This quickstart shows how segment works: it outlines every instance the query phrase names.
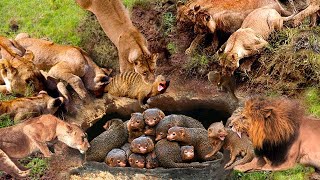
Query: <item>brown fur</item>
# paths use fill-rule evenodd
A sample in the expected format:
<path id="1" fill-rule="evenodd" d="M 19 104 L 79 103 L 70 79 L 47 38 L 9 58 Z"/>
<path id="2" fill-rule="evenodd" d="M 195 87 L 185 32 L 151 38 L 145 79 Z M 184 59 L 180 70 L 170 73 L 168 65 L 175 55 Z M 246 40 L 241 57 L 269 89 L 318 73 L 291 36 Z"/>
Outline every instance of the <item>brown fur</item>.
<path id="1" fill-rule="evenodd" d="M 80 98 L 85 99 L 88 95 L 87 89 L 97 94 L 102 91 L 104 87 L 108 81 L 108 77 L 104 73 L 83 50 L 77 47 L 65 45 L 59 45 L 52 42 L 40 39 L 31 38 L 25 37 L 23 34 L 16 37 L 17 42 L 24 47 L 24 48 L 33 52 L 35 57 L 34 56 L 33 62 L 37 68 L 42 69 L 40 70 L 48 71 L 48 75 L 58 79 L 63 80 L 70 84 L 80 97 Z"/>
<path id="2" fill-rule="evenodd" d="M 206 157 L 206 155 L 213 151 L 213 147 L 210 143 L 207 134 L 208 134 L 207 130 L 200 128 L 189 128 L 174 126 L 176 127 L 171 127 L 168 131 L 167 139 L 170 141 L 177 141 L 182 143 L 186 145 L 190 145 L 194 146 L 195 152 L 197 159 L 204 161 L 210 160 L 214 160 L 217 158 L 214 156 L 210 157 Z"/>
<path id="3" fill-rule="evenodd" d="M 131 167 L 138 168 L 144 168 L 145 166 L 146 159 L 145 158 L 143 155 L 132 153 L 129 157 L 129 163 Z"/>
<path id="4" fill-rule="evenodd" d="M 143 112 L 143 117 L 146 124 L 146 126 L 144 132 L 145 135 L 154 136 L 156 135 L 155 129 L 157 124 L 165 117 L 165 115 L 160 109 L 156 108 L 150 108 L 152 109 L 148 109 Z"/>
<path id="5" fill-rule="evenodd" d="M 6 114 L 10 115 L 10 117 L 14 119 L 15 122 L 18 122 L 27 118 L 38 116 L 42 114 L 53 114 L 57 111 L 59 107 L 63 102 L 63 98 L 61 97 L 57 98 L 53 98 L 46 93 L 48 92 L 42 91 L 35 97 L 23 98 L 18 98 L 13 100 L 0 102 L 0 114 Z"/>
<path id="6" fill-rule="evenodd" d="M 219 151 L 221 148 L 226 149 L 230 151 L 230 161 L 223 167 L 231 170 L 234 166 L 244 164 L 250 162 L 254 157 L 254 150 L 251 142 L 247 136 L 245 135 L 239 137 L 236 132 L 234 132 L 231 130 L 227 129 L 224 127 L 222 122 L 218 122 L 211 124 L 209 128 L 208 129 L 208 136 L 212 141 L 214 145 L 215 146 L 214 151 L 207 155 L 207 157 L 210 157 Z M 241 159 L 236 161 L 237 156 L 241 156 Z"/>
<path id="7" fill-rule="evenodd" d="M 201 163 L 195 163 L 197 162 L 191 163 L 183 163 L 183 161 L 181 155 L 181 150 L 179 144 L 176 142 L 171 142 L 166 139 L 162 139 L 156 143 L 155 148 L 155 152 L 157 157 L 159 161 L 160 166 L 166 168 L 185 168 L 189 167 L 194 168 L 199 168 L 208 166 L 207 164 Z"/>
<path id="8" fill-rule="evenodd" d="M 159 162 L 156 155 L 155 151 L 153 151 L 147 155 L 146 158 L 146 168 L 149 169 L 153 169 L 159 167 Z"/>
<path id="9" fill-rule="evenodd" d="M 146 137 L 142 136 L 135 139 L 131 142 L 130 150 L 134 153 L 142 154 L 146 154 L 152 152 L 154 149 L 154 144 L 151 138 L 150 137 Z"/>
<path id="10" fill-rule="evenodd" d="M 183 161 L 191 161 L 193 160 L 195 155 L 194 154 L 194 147 L 192 146 L 181 146 L 181 157 Z"/>
<path id="11" fill-rule="evenodd" d="M 201 41 L 201 34 L 211 32 L 209 33 L 214 33 L 214 49 L 216 49 L 219 43 L 217 37 L 216 31 L 219 30 L 222 32 L 231 33 L 236 31 L 241 26 L 242 22 L 249 13 L 255 9 L 263 7 L 267 7 L 275 9 L 281 14 L 290 15 L 291 13 L 283 9 L 279 3 L 275 0 L 241 0 L 236 2 L 236 3 L 232 0 L 198 0 L 189 2 L 186 6 L 180 5 L 177 7 L 178 21 L 187 19 L 195 23 L 195 31 L 200 33 L 191 44 L 189 48 L 186 50 L 186 54 L 191 54 L 195 48 Z"/>
<path id="12" fill-rule="evenodd" d="M 146 108 L 149 106 L 146 104 L 144 104 L 144 101 L 149 98 L 160 94 L 165 92 L 169 85 L 169 81 L 166 81 L 164 77 L 161 75 L 157 76 L 157 77 L 153 83 L 146 83 L 143 79 L 139 74 L 134 72 L 129 71 L 127 72 L 121 73 L 112 78 L 112 79 L 109 84 L 105 87 L 105 92 L 107 92 L 114 96 L 123 97 L 127 97 L 135 99 L 138 99 L 139 103 L 142 108 Z M 159 88 L 161 88 L 160 92 Z"/>
<path id="13" fill-rule="evenodd" d="M 108 166 L 113 167 L 125 167 L 127 163 L 127 159 L 125 151 L 121 149 L 116 149 L 118 148 L 111 150 L 107 155 L 105 159 L 105 162 Z"/>
<path id="14" fill-rule="evenodd" d="M 19 167 L 22 165 L 17 164 L 17 159 L 24 158 L 28 156 L 32 153 L 38 150 L 46 157 L 50 157 L 52 153 L 48 150 L 47 143 L 56 139 L 66 144 L 70 147 L 77 149 L 84 153 L 90 146 L 86 138 L 86 135 L 81 128 L 77 126 L 63 121 L 52 115 L 42 115 L 42 116 L 34 118 L 28 120 L 13 126 L 0 129 L 0 158 L 1 162 L 0 169 L 11 174 L 15 176 L 22 177 L 29 173 Z M 4 167 L 2 164 L 8 165 Z"/>
<path id="15" fill-rule="evenodd" d="M 247 120 L 246 122 L 245 116 L 243 114 L 243 107 L 238 107 L 233 113 L 230 118 L 228 118 L 226 125 L 233 128 L 233 129 L 237 129 L 237 132 L 243 133 L 247 133 L 247 132 L 249 128 L 249 124 Z"/>
<path id="16" fill-rule="evenodd" d="M 210 71 L 207 76 L 208 76 L 208 80 L 213 84 L 217 85 L 219 91 L 228 92 L 235 101 L 238 101 L 238 99 L 235 94 L 236 86 L 236 81 L 234 76 L 225 76 L 220 72 L 214 71 Z"/>
<path id="17" fill-rule="evenodd" d="M 203 125 L 197 120 L 187 116 L 181 115 L 176 115 L 172 114 L 174 115 L 165 116 L 159 123 L 156 127 L 156 138 L 155 140 L 157 141 L 161 139 L 166 138 L 167 136 L 168 129 L 174 126 L 186 127 L 191 128 L 200 128 L 204 129 Z"/>
<path id="18" fill-rule="evenodd" d="M 311 20 L 310 19 L 310 24 L 311 26 L 315 26 L 316 24 L 318 14 L 320 10 L 320 0 L 301 0 L 307 3 L 308 5 L 305 9 L 300 12 L 293 17 L 293 25 L 294 27 L 298 26 L 302 23 L 305 18 L 310 16 Z"/>
<path id="19" fill-rule="evenodd" d="M 0 64 L 0 75 L 1 73 L 0 81 L 3 85 L 0 86 L 1 93 L 8 93 L 6 92 L 13 93 L 23 95 L 28 91 L 28 87 L 33 89 L 33 91 L 38 92 L 44 89 L 43 83 L 44 79 L 43 75 L 41 73 L 32 62 L 33 56 L 32 52 L 27 51 L 23 57 L 7 59 L 1 59 Z"/>
<path id="20" fill-rule="evenodd" d="M 127 122 L 129 138 L 128 137 L 128 142 L 131 143 L 133 139 L 137 138 L 144 134 L 145 123 L 143 117 L 144 116 L 140 113 L 132 113 L 131 116 L 130 120 Z"/>
<path id="21" fill-rule="evenodd" d="M 281 30 L 283 26 L 283 22 L 291 19 L 294 16 L 286 17 L 282 17 L 275 9 L 267 8 L 260 8 L 251 12 L 245 19 L 242 24 L 241 28 L 239 29 L 230 36 L 226 43 L 226 46 L 224 50 L 224 56 L 220 60 L 220 64 L 224 70 L 223 74 L 229 76 L 233 74 L 236 69 L 240 66 L 239 62 L 242 58 L 251 56 L 257 54 L 264 47 L 268 44 L 267 40 L 270 34 L 274 31 Z"/>
<path id="22" fill-rule="evenodd" d="M 149 52 L 146 39 L 144 37 L 132 23 L 127 10 L 121 2 L 120 0 L 113 0 L 109 1 L 99 0 L 76 0 L 77 3 L 83 8 L 94 13 L 96 16 L 101 26 L 108 37 L 118 49 L 119 62 L 120 68 L 120 72 L 133 71 L 133 70 L 138 73 L 142 76 L 144 81 L 149 83 L 154 81 L 155 77 L 154 75 L 156 66 L 157 55 L 153 54 Z"/>
<path id="23" fill-rule="evenodd" d="M 125 123 L 120 119 L 113 119 L 108 121 L 104 127 L 108 130 L 105 131 L 95 138 L 90 142 L 91 147 L 87 152 L 86 160 L 89 161 L 96 161 L 100 162 L 104 161 L 106 154 L 115 148 L 119 148 L 126 143 L 128 139 L 128 135 L 127 124 Z"/>
<path id="24" fill-rule="evenodd" d="M 291 168 L 297 163 L 313 166 L 320 170 L 320 147 L 317 142 L 320 137 L 320 133 L 318 130 L 320 123 L 319 119 L 317 119 L 304 115 L 304 111 L 300 104 L 294 101 L 284 98 L 271 99 L 255 97 L 248 100 L 245 104 L 243 114 L 244 118 L 243 121 L 247 121 L 248 125 L 248 134 L 253 143 L 257 157 L 249 163 L 235 167 L 235 169 L 242 171 L 255 170 L 269 170 L 273 171 L 278 170 L 283 170 Z"/>
<path id="25" fill-rule="evenodd" d="M 1 58 L 6 59 L 17 58 L 22 57 L 25 53 L 25 49 L 20 46 L 19 45 L 16 41 L 7 39 L 6 37 L 0 36 L 0 50 Z"/>

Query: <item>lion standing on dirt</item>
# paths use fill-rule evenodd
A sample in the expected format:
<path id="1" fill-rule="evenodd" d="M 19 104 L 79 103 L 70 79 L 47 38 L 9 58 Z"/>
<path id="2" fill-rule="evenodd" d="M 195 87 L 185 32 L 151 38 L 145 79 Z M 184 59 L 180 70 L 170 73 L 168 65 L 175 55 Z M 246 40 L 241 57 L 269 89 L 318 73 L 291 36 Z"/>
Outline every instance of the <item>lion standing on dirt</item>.
<path id="1" fill-rule="evenodd" d="M 82 8 L 92 12 L 95 14 L 101 26 L 108 37 L 118 49 L 120 72 L 130 71 L 134 71 L 142 75 L 144 81 L 149 82 L 153 82 L 155 78 L 154 74 L 156 66 L 157 55 L 151 54 L 148 48 L 146 39 L 144 37 L 132 23 L 130 19 L 129 15 L 123 4 L 118 0 L 111 0 L 107 1 L 103 0 L 75 0 Z"/>
<path id="2" fill-rule="evenodd" d="M 245 106 L 239 118 L 233 118 L 230 124 L 236 131 L 240 131 L 248 133 L 249 137 L 252 141 L 257 156 L 249 163 L 235 167 L 236 170 L 244 171 L 261 170 L 272 171 L 285 170 L 293 167 L 297 163 L 313 166 L 318 169 L 320 169 L 320 147 L 319 143 L 320 133 L 320 119 L 304 115 L 304 110 L 299 103 L 285 98 L 271 99 L 256 97 L 257 98 L 252 98 L 245 103 Z"/>

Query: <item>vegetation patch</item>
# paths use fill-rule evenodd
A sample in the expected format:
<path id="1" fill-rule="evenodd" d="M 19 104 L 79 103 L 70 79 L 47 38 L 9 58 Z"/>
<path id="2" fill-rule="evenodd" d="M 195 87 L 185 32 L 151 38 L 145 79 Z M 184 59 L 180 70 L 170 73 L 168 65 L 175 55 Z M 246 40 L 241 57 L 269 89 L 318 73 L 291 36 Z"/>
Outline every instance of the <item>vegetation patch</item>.
<path id="1" fill-rule="evenodd" d="M 319 118 L 320 118 L 320 90 L 316 88 L 309 88 L 305 93 L 304 98 L 306 101 L 306 105 L 307 103 L 309 113 L 313 114 L 314 115 Z"/>
<path id="2" fill-rule="evenodd" d="M 0 115 L 0 128 L 8 127 L 14 125 L 14 121 L 12 120 L 8 114 L 4 114 Z"/>
<path id="3" fill-rule="evenodd" d="M 43 158 L 39 157 L 28 157 L 21 160 L 20 161 L 24 166 L 31 169 L 29 176 L 30 179 L 35 180 L 40 179 L 46 172 L 48 168 L 48 159 Z"/>

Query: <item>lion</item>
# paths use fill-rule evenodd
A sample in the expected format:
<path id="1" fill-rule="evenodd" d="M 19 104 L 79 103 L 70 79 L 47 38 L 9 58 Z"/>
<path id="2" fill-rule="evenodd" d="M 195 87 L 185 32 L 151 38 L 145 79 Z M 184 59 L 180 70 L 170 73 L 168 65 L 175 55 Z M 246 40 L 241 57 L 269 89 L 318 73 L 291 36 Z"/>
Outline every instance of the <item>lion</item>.
<path id="1" fill-rule="evenodd" d="M 118 49 L 119 62 L 120 68 L 120 72 L 132 71 L 136 72 L 143 76 L 144 81 L 149 83 L 154 81 L 155 77 L 155 71 L 157 58 L 157 54 L 151 54 L 148 48 L 147 42 L 144 37 L 132 23 L 130 19 L 129 14 L 120 0 L 112 0 L 108 1 L 100 0 L 75 0 L 83 9 L 90 11 L 95 14 L 101 26 L 108 37 Z"/>
<path id="2" fill-rule="evenodd" d="M 223 69 L 223 74 L 226 75 L 231 76 L 234 72 L 240 65 L 239 61 L 242 59 L 259 53 L 263 47 L 267 46 L 268 44 L 267 40 L 270 34 L 274 31 L 281 30 L 283 26 L 283 22 L 291 19 L 295 16 L 292 15 L 288 17 L 282 17 L 275 9 L 267 8 L 260 8 L 251 12 L 245 19 L 242 24 L 240 29 L 239 29 L 230 36 L 226 43 L 222 58 L 220 58 L 220 64 Z"/>
<path id="3" fill-rule="evenodd" d="M 295 15 L 293 18 L 293 26 L 295 27 L 299 26 L 306 17 L 310 17 L 310 26 L 316 26 L 316 23 L 318 15 L 320 12 L 320 0 L 299 0 L 307 3 L 307 7 L 303 10 Z"/>
<path id="4" fill-rule="evenodd" d="M 191 54 L 197 45 L 203 40 L 204 34 L 208 33 L 212 33 L 214 36 L 213 45 L 215 50 L 219 46 L 217 31 L 227 33 L 232 33 L 239 29 L 242 23 L 242 22 L 249 13 L 258 8 L 264 7 L 271 8 L 276 10 L 283 15 L 288 16 L 292 14 L 291 12 L 287 11 L 280 5 L 278 1 L 274 0 L 241 0 L 236 3 L 232 0 L 217 1 L 207 0 L 197 0 L 191 1 L 183 6 L 181 2 L 177 4 L 177 21 L 192 21 L 195 25 L 195 31 L 198 35 L 197 36 L 186 51 L 186 54 Z"/>
<path id="5" fill-rule="evenodd" d="M 84 132 L 79 126 L 65 122 L 56 117 L 52 115 L 48 114 L 33 118 L 13 126 L 0 129 L 0 170 L 4 171 L 16 177 L 25 177 L 29 174 L 29 170 L 20 165 L 17 160 L 28 156 L 32 153 L 40 150 L 44 157 L 50 157 L 52 154 L 47 146 L 47 142 L 52 142 L 56 139 L 64 143 L 68 146 L 72 148 L 77 149 L 82 153 L 86 152 L 90 146 L 87 139 L 87 136 Z"/>
<path id="6" fill-rule="evenodd" d="M 21 58 L 24 55 L 25 51 L 25 49 L 23 48 L 14 40 L 9 39 L 3 36 L 0 36 L 0 50 L 1 58 L 8 59 L 12 57 L 20 56 Z"/>
<path id="7" fill-rule="evenodd" d="M 5 101 L 1 101 L 0 104 L 0 115 L 7 114 L 12 118 L 13 118 L 15 122 L 18 122 L 27 118 L 38 116 L 42 114 L 54 114 L 62 104 L 64 100 L 63 97 L 54 98 L 48 95 L 46 91 L 40 91 L 38 95 L 34 97 L 22 98 L 18 98 L 13 100 Z"/>
<path id="8" fill-rule="evenodd" d="M 285 98 L 279 98 L 275 99 L 260 97 L 255 97 L 246 101 L 241 120 L 238 118 L 232 119 L 230 125 L 237 131 L 247 132 L 251 140 L 257 156 L 250 162 L 246 164 L 237 166 L 234 169 L 242 171 L 252 171 L 261 170 L 272 171 L 285 170 L 294 167 L 296 163 L 300 163 L 304 165 L 310 165 L 320 170 L 320 146 L 318 142 L 320 135 L 320 119 L 305 115 L 304 108 L 296 101 Z M 246 125 L 242 125 L 244 122 Z M 243 127 L 242 129 L 237 127 Z"/>
<path id="9" fill-rule="evenodd" d="M 15 40 L 24 48 L 33 52 L 34 56 L 33 62 L 37 68 L 41 70 L 48 71 L 48 75 L 54 78 L 65 81 L 74 89 L 81 99 L 87 99 L 89 96 L 87 89 L 97 94 L 102 94 L 104 87 L 108 82 L 109 78 L 105 74 L 103 70 L 96 65 L 86 52 L 79 48 L 74 46 L 66 45 L 59 45 L 52 42 L 40 39 L 31 38 L 26 35 L 26 33 L 21 33 L 23 34 L 18 34 Z"/>
<path id="10" fill-rule="evenodd" d="M 43 83 L 45 79 L 39 70 L 35 66 L 32 62 L 33 56 L 32 52 L 26 51 L 23 57 L 16 57 L 8 59 L 0 59 L 0 83 L 3 85 L 0 85 L 0 92 L 5 94 L 8 93 L 12 93 L 20 95 L 24 95 L 30 91 L 30 87 L 34 92 L 39 92 L 45 88 Z"/>

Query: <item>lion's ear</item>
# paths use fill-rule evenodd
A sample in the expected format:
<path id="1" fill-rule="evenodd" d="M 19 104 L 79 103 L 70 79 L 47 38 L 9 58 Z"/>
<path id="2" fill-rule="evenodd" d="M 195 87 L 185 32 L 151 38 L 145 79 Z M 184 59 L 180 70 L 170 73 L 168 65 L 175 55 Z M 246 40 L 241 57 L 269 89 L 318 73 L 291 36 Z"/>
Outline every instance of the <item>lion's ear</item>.
<path id="1" fill-rule="evenodd" d="M 267 108 L 263 109 L 263 112 L 264 118 L 269 118 L 271 115 L 273 110 L 270 106 L 270 108 Z"/>
<path id="2" fill-rule="evenodd" d="M 139 54 L 138 50 L 134 49 L 132 50 L 131 50 L 128 57 L 128 61 L 131 63 L 135 62 L 137 59 L 139 55 Z"/>
<path id="3" fill-rule="evenodd" d="M 185 4 L 181 1 L 178 1 L 176 5 L 177 8 L 179 8 L 179 7 L 184 5 Z"/>
<path id="4" fill-rule="evenodd" d="M 196 5 L 195 4 L 194 9 L 196 12 L 200 10 L 200 5 Z"/>

